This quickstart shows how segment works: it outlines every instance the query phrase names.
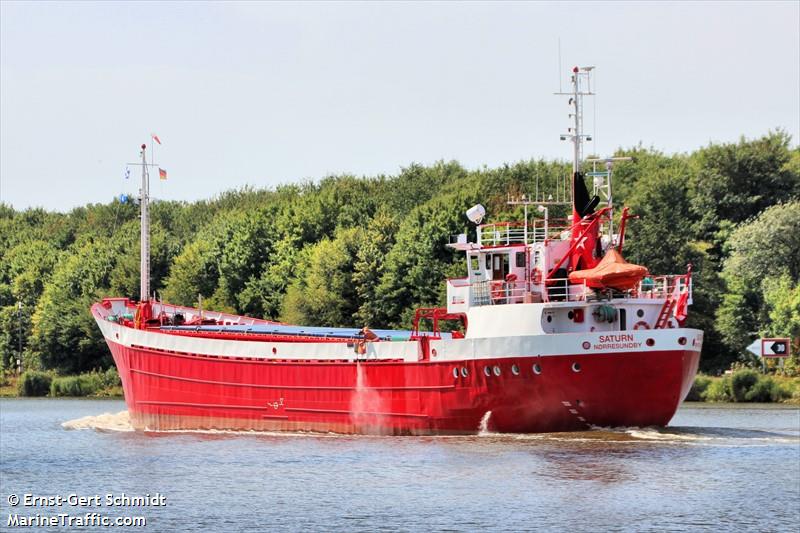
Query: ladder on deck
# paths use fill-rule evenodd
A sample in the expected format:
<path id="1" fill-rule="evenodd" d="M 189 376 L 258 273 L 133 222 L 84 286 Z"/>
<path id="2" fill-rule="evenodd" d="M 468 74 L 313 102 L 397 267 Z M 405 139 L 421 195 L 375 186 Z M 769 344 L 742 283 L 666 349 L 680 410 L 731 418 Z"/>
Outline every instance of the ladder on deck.
<path id="1" fill-rule="evenodd" d="M 675 298 L 668 296 L 662 307 L 658 317 L 655 324 L 654 329 L 662 329 L 666 327 L 667 323 L 675 308 L 677 302 Z"/>

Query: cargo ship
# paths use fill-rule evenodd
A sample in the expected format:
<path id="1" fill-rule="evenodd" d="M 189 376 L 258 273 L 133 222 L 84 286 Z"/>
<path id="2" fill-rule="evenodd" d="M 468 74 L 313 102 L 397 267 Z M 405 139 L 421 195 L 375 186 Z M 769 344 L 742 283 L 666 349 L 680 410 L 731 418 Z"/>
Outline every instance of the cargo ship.
<path id="1" fill-rule="evenodd" d="M 560 195 L 508 198 L 525 213 L 522 221 L 484 223 L 485 209 L 479 204 L 468 210 L 465 217 L 476 226 L 472 243 L 465 233 L 451 238 L 450 247 L 465 256 L 467 276 L 446 281 L 446 307 L 417 309 L 411 330 L 309 327 L 168 304 L 155 299 L 104 298 L 90 309 L 109 347 L 120 375 L 133 428 L 144 431 L 193 430 L 297 431 L 393 435 L 473 434 L 483 431 L 517 433 L 572 431 L 594 427 L 667 426 L 695 380 L 704 332 L 685 327 L 692 291 L 691 265 L 680 275 L 652 275 L 645 267 L 628 263 L 623 257 L 626 224 L 634 217 L 624 207 L 615 217 L 611 185 L 614 165 L 624 158 L 583 158 L 583 98 L 591 94 L 591 67 L 574 68 L 568 100 L 574 122 L 562 139 L 573 142 L 573 166 Z M 141 295 L 149 295 L 149 179 L 145 145 L 141 146 Z M 559 205 L 572 216 L 557 220 L 548 214 Z M 591 178 L 591 194 L 585 180 Z"/>

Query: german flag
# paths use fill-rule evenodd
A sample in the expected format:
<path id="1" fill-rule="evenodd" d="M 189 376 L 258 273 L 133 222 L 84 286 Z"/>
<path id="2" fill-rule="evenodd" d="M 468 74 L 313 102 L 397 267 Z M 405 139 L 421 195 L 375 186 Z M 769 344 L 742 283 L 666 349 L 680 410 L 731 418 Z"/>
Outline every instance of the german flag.
<path id="1" fill-rule="evenodd" d="M 167 174 L 166 170 L 159 168 L 159 176 L 160 180 L 167 180 Z"/>

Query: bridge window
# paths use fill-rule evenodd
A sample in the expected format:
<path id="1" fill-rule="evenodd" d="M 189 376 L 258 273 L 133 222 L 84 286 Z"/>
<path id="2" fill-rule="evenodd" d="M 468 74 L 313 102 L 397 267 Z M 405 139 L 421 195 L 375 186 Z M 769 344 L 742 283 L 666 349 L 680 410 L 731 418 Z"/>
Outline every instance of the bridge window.
<path id="1" fill-rule="evenodd" d="M 474 273 L 479 275 L 481 273 L 480 270 L 480 266 L 479 257 L 476 255 L 471 255 L 470 257 L 469 255 L 470 263 L 470 270 Z"/>
<path id="2" fill-rule="evenodd" d="M 516 255 L 516 267 L 520 268 L 524 268 L 526 265 L 526 256 L 525 252 L 517 252 Z"/>

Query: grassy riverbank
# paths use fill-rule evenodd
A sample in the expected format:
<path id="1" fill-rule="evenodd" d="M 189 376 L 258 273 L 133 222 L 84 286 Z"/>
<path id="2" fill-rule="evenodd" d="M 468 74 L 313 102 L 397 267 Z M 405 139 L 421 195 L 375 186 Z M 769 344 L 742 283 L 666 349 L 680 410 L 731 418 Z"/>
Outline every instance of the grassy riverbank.
<path id="1" fill-rule="evenodd" d="M 18 396 L 39 397 L 122 397 L 123 393 L 120 378 L 115 368 L 111 368 L 105 371 L 94 371 L 76 375 L 59 375 L 52 372 L 34 371 L 28 371 L 19 376 L 10 376 L 3 378 L 0 382 L 0 397 L 14 397 Z"/>
<path id="2" fill-rule="evenodd" d="M 731 373 L 716 377 L 701 374 L 697 376 L 686 401 L 714 402 L 780 402 L 796 404 L 800 404 L 800 377 L 789 377 L 780 375 L 764 374 L 748 368 L 740 368 Z"/>

